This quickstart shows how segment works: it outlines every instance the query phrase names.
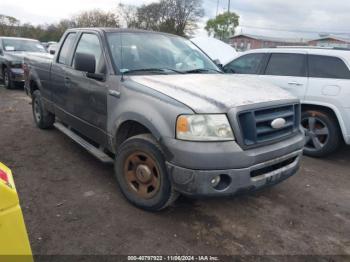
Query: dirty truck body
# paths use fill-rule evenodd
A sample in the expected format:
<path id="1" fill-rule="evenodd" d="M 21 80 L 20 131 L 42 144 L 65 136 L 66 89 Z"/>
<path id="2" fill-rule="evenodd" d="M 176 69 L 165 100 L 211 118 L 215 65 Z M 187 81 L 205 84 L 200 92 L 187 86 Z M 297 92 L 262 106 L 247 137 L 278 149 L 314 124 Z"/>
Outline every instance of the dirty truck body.
<path id="1" fill-rule="evenodd" d="M 277 183 L 296 173 L 298 169 L 304 140 L 300 126 L 300 102 L 285 91 L 269 84 L 258 82 L 245 77 L 222 74 L 210 59 L 187 40 L 167 34 L 130 30 L 96 28 L 68 30 L 61 40 L 57 52 L 52 60 L 46 57 L 28 56 L 26 60 L 27 67 L 25 88 L 33 100 L 33 113 L 36 124 L 43 129 L 53 125 L 78 142 L 103 161 L 108 162 L 113 158 L 119 187 L 128 200 L 139 207 L 149 210 L 159 210 L 174 201 L 179 193 L 192 196 L 223 196 L 256 189 Z"/>

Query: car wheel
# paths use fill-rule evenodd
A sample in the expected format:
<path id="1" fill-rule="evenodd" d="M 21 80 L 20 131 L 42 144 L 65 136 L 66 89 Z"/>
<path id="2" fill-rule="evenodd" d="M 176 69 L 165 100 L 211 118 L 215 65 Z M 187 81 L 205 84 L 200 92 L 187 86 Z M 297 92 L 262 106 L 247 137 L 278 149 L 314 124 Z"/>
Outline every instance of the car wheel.
<path id="1" fill-rule="evenodd" d="M 123 194 L 131 203 L 140 208 L 150 211 L 158 211 L 168 206 L 177 199 L 178 193 L 173 190 L 165 164 L 165 158 L 158 144 L 150 134 L 142 134 L 130 138 L 121 144 L 116 157 L 115 171 L 119 186 Z"/>
<path id="2" fill-rule="evenodd" d="M 55 116 L 44 108 L 41 97 L 41 94 L 39 90 L 35 90 L 33 93 L 32 98 L 32 107 L 33 115 L 35 123 L 39 128 L 43 129 L 47 129 L 52 127 L 55 121 Z"/>
<path id="3" fill-rule="evenodd" d="M 10 74 L 10 70 L 9 72 L 8 68 L 5 67 L 3 71 L 3 77 L 4 85 L 6 89 L 12 89 L 13 85 Z"/>
<path id="4" fill-rule="evenodd" d="M 304 154 L 309 156 L 316 157 L 322 157 L 330 154 L 336 150 L 339 146 L 341 142 L 341 134 L 338 125 L 337 121 L 330 113 L 323 111 L 309 110 L 302 113 L 301 123 L 304 129 L 306 138 L 304 150 Z"/>

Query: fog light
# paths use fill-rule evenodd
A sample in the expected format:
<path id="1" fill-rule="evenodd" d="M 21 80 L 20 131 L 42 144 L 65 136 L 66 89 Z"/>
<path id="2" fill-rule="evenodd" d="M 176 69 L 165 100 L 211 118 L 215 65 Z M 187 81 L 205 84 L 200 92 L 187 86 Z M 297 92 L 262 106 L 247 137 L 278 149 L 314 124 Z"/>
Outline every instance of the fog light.
<path id="1" fill-rule="evenodd" d="M 220 176 L 220 175 L 215 177 L 211 180 L 211 184 L 214 188 L 215 187 L 219 184 L 221 179 Z"/>

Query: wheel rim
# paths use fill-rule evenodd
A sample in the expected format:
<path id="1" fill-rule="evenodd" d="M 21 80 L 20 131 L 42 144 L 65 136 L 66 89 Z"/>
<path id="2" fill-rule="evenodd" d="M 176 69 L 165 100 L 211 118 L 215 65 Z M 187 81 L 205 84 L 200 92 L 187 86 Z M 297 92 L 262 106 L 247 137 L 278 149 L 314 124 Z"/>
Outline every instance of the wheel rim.
<path id="1" fill-rule="evenodd" d="M 131 191 L 139 197 L 145 199 L 149 199 L 153 197 L 159 191 L 160 185 L 160 174 L 159 169 L 155 160 L 145 152 L 138 151 L 133 153 L 128 156 L 124 164 L 124 176 L 128 186 Z"/>
<path id="2" fill-rule="evenodd" d="M 34 109 L 33 112 L 34 110 L 34 115 L 37 122 L 40 122 L 41 118 L 40 108 L 38 99 L 35 99 L 33 105 Z"/>
<path id="3" fill-rule="evenodd" d="M 4 82 L 5 86 L 8 86 L 9 84 L 9 78 L 7 70 L 5 70 L 4 73 Z"/>
<path id="4" fill-rule="evenodd" d="M 306 138 L 305 144 L 305 148 L 311 151 L 317 151 L 322 149 L 327 143 L 329 139 L 329 129 L 324 121 L 314 116 L 310 116 L 303 119 L 302 119 L 301 123 L 304 129 Z"/>

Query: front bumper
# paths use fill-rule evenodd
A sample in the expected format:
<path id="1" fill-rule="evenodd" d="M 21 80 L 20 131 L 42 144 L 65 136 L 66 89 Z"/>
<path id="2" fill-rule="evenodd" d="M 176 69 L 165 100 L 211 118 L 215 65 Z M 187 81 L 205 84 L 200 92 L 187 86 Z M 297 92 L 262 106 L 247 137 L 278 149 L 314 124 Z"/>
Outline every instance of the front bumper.
<path id="1" fill-rule="evenodd" d="M 276 184 L 295 174 L 299 169 L 302 150 L 299 150 L 278 158 L 251 166 L 246 168 L 218 170 L 194 170 L 180 167 L 167 162 L 167 167 L 175 190 L 183 194 L 191 196 L 228 196 L 249 191 L 253 191 L 264 187 Z M 219 183 L 213 185 L 212 180 L 213 182 L 218 175 L 221 179 Z"/>

